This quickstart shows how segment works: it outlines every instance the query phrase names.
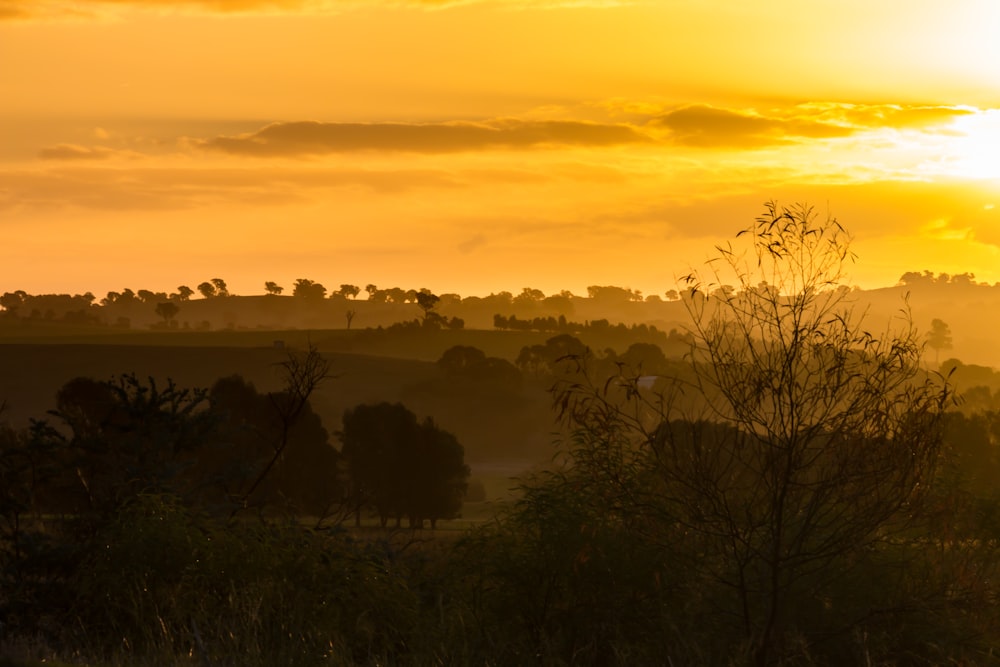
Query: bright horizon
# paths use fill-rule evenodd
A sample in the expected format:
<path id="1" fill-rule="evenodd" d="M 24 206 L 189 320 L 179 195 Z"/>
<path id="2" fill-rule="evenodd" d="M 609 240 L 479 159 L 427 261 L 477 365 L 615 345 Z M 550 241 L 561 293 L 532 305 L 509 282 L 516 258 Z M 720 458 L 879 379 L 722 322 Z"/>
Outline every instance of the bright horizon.
<path id="1" fill-rule="evenodd" d="M 296 278 L 310 278 L 334 290 L 342 283 L 478 295 L 528 288 L 585 295 L 587 285 L 616 285 L 661 295 L 762 212 L 764 201 L 811 203 L 821 217 L 832 214 L 852 233 L 858 259 L 848 283 L 868 288 L 892 285 L 907 271 L 975 274 L 977 282 L 1000 283 L 1000 5 L 988 0 L 912 4 L 777 0 L 750 5 L 714 1 L 448 0 L 0 0 L 0 218 L 3 234 L 0 291 L 103 293 L 125 288 L 167 291 L 219 277 L 237 294 L 259 294 L 268 280 L 290 289 Z"/>

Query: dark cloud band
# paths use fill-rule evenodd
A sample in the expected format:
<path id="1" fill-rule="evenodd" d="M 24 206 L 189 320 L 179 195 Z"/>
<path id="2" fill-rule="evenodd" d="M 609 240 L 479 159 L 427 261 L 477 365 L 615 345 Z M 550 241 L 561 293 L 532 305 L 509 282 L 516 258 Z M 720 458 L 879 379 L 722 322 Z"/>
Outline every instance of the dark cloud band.
<path id="1" fill-rule="evenodd" d="M 254 133 L 235 137 L 221 136 L 198 142 L 201 147 L 233 154 L 260 156 L 295 156 L 368 150 L 437 153 L 497 149 L 529 149 L 547 146 L 604 146 L 645 143 L 650 139 L 631 126 L 565 121 L 536 122 L 508 120 L 480 124 L 474 123 L 413 124 L 395 123 L 325 123 L 304 121 L 271 124 Z"/>

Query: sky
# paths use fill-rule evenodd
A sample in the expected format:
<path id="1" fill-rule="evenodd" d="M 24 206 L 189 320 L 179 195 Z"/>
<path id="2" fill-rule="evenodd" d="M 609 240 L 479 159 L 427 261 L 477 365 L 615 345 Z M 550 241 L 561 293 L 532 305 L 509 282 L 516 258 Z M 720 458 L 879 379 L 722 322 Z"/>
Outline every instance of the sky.
<path id="1" fill-rule="evenodd" d="M 265 280 L 287 287 L 304 277 L 335 289 L 344 283 L 478 295 L 529 288 L 585 294 L 587 285 L 615 285 L 661 295 L 763 212 L 765 202 L 810 204 L 819 218 L 835 218 L 852 234 L 856 260 L 847 281 L 868 288 L 895 284 L 904 272 L 973 273 L 980 282 L 1000 282 L 1000 66 L 1000 3 L 990 0 L 875 2 L 868 0 L 703 0 L 0 0 L 0 291 L 98 294 L 125 288 L 167 291 L 219 277 L 237 294 L 262 294 Z"/>

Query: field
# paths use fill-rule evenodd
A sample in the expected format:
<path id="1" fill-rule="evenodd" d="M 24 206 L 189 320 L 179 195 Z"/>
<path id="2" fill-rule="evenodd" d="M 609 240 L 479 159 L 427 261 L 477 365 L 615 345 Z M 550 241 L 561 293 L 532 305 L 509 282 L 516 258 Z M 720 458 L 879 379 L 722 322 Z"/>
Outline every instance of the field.
<path id="1" fill-rule="evenodd" d="M 277 390 L 281 387 L 280 364 L 292 349 L 301 349 L 312 342 L 331 363 L 332 375 L 312 397 L 313 408 L 321 417 L 334 445 L 343 412 L 361 403 L 401 402 L 419 415 L 432 417 L 444 428 L 454 433 L 464 446 L 474 482 L 482 483 L 490 500 L 506 496 L 512 478 L 549 459 L 554 424 L 546 387 L 527 383 L 517 392 L 497 391 L 485 386 L 476 391 L 453 387 L 434 363 L 448 347 L 459 344 L 475 346 L 492 355 L 513 360 L 521 346 L 545 339 L 539 334 L 481 331 L 451 331 L 417 332 L 404 338 L 359 331 L 281 331 L 143 332 L 84 329 L 72 336 L 63 327 L 39 336 L 14 336 L 8 328 L 0 346 L 0 400 L 7 400 L 5 418 L 13 427 L 23 427 L 55 408 L 56 391 L 72 378 L 85 377 L 101 380 L 130 373 L 162 383 L 171 378 L 179 387 L 208 388 L 220 378 L 238 374 L 264 392 Z"/>

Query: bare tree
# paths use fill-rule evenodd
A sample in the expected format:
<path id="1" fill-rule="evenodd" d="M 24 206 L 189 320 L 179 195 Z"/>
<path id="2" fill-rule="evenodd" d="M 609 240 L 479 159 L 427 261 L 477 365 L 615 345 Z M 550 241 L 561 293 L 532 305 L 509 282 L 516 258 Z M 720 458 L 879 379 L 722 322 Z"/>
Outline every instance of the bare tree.
<path id="1" fill-rule="evenodd" d="M 946 381 L 920 371 L 921 343 L 904 307 L 895 328 L 876 336 L 864 327 L 864 314 L 853 310 L 848 290 L 838 289 L 852 256 L 847 232 L 834 220 L 819 221 L 809 207 L 780 208 L 772 202 L 756 223 L 738 236 L 745 246 L 721 245 L 705 276 L 690 274 L 683 300 L 691 319 L 692 342 L 687 376 L 664 381 L 664 387 L 651 393 L 626 369 L 606 383 L 572 377 L 557 392 L 558 405 L 574 430 L 572 453 L 578 475 L 602 481 L 608 510 L 636 520 L 648 537 L 678 560 L 684 552 L 696 581 L 710 582 L 732 599 L 720 607 L 741 625 L 752 661 L 760 666 L 779 660 L 784 642 L 797 633 L 795 611 L 803 601 L 836 595 L 837 587 L 872 550 L 902 538 L 918 518 L 940 451 L 939 417 L 951 393 Z M 845 623 L 850 603 L 837 600 L 837 618 Z M 675 546 L 679 539 L 687 545 L 682 553 Z"/>

